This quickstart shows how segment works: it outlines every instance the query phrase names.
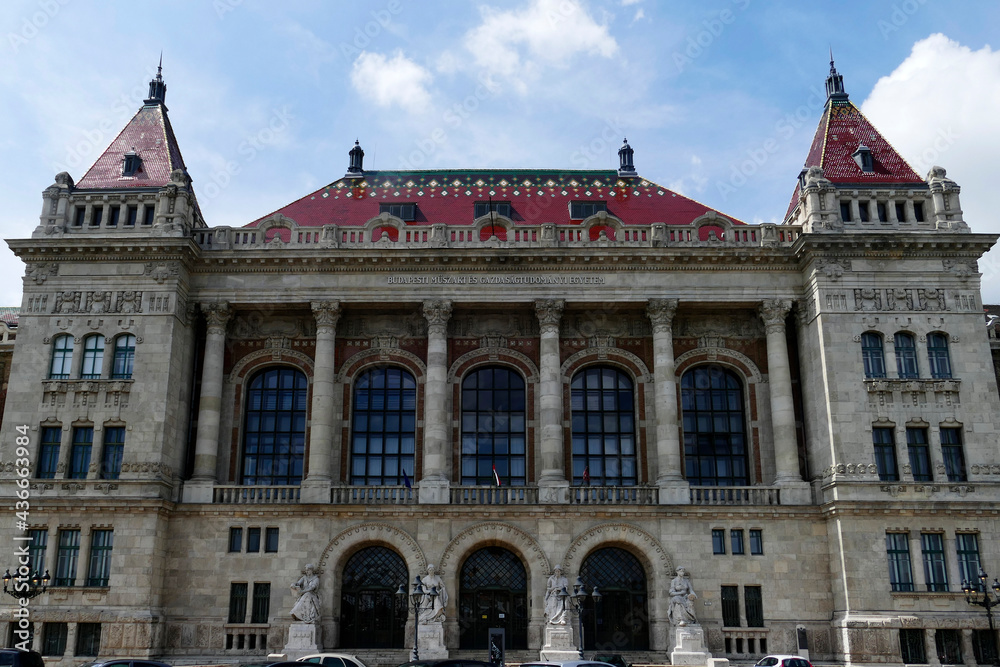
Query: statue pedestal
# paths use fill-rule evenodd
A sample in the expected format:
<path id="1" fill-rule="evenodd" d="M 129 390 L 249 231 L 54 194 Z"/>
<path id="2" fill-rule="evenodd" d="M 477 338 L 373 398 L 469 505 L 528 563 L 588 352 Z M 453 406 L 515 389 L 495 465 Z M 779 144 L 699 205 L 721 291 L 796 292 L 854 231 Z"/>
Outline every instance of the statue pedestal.
<path id="1" fill-rule="evenodd" d="M 573 644 L 573 634 L 569 625 L 557 625 L 547 624 L 544 629 L 544 642 L 540 654 L 540 660 L 558 662 L 578 660 L 580 655 Z"/>
<path id="2" fill-rule="evenodd" d="M 288 642 L 283 650 L 287 657 L 287 661 L 294 661 L 301 657 L 321 651 L 321 631 L 317 624 L 295 622 L 289 626 Z"/>
<path id="3" fill-rule="evenodd" d="M 448 659 L 448 650 L 444 644 L 444 634 L 443 623 L 439 622 L 433 623 L 417 624 L 417 645 L 421 659 Z"/>
<path id="4" fill-rule="evenodd" d="M 709 665 L 709 661 L 712 660 L 712 654 L 704 648 L 704 631 L 700 625 L 688 625 L 686 626 L 676 626 L 675 631 L 675 647 L 671 655 L 671 664 L 675 666 L 701 667 Z M 713 661 L 716 665 L 719 661 Z"/>

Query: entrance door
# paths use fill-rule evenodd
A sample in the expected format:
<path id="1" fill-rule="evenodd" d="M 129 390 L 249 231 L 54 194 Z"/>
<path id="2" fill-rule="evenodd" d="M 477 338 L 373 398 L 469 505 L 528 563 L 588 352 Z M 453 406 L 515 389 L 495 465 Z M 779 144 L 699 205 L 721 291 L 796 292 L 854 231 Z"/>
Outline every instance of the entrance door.
<path id="1" fill-rule="evenodd" d="M 460 581 L 460 649 L 487 649 L 489 628 L 505 628 L 508 649 L 527 649 L 527 596 L 526 571 L 516 555 L 500 547 L 487 547 L 472 554 L 463 564 Z"/>
<path id="2" fill-rule="evenodd" d="M 592 553 L 585 559 L 581 568 L 581 576 L 589 593 L 592 586 L 597 586 L 602 594 L 600 602 L 595 605 L 592 597 L 588 596 L 584 602 L 584 642 L 586 650 L 611 651 L 647 650 L 649 646 L 646 581 L 644 570 L 638 560 L 627 551 L 617 548 L 602 548 Z"/>
<path id="3" fill-rule="evenodd" d="M 404 644 L 404 631 L 408 610 L 396 600 L 394 593 L 399 584 L 407 581 L 407 570 L 403 559 L 395 552 L 385 547 L 377 546 L 362 549 L 350 558 L 345 566 L 341 594 L 341 621 L 340 646 L 352 648 L 402 648 Z"/>

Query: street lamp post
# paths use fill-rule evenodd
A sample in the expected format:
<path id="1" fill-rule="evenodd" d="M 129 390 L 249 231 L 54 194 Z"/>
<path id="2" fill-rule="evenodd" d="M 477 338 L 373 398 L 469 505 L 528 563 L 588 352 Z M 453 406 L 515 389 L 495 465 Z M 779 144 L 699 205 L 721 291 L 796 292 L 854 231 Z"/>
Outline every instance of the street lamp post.
<path id="1" fill-rule="evenodd" d="M 423 610 L 433 609 L 436 598 L 439 594 L 436 586 L 432 586 L 429 591 L 424 589 L 420 576 L 416 576 L 412 585 L 411 592 L 407 595 L 404 584 L 400 584 L 395 594 L 398 601 L 407 605 L 407 615 L 412 608 L 414 615 L 414 645 L 412 651 L 412 660 L 419 660 L 418 643 L 419 612 Z M 428 606 L 422 607 L 421 604 L 425 596 L 429 598 Z"/>
<path id="2" fill-rule="evenodd" d="M 580 660 L 584 659 L 584 639 L 583 608 L 584 602 L 588 594 L 583 583 L 579 575 L 574 582 L 572 595 L 564 586 L 559 593 L 559 596 L 563 601 L 570 600 L 578 617 L 579 639 L 578 650 Z M 595 616 L 596 614 L 596 603 L 599 602 L 602 596 L 595 585 L 591 594 L 595 603 Z"/>
<path id="3" fill-rule="evenodd" d="M 48 571 L 42 576 L 36 570 L 34 573 L 26 572 L 20 572 L 19 568 L 15 568 L 15 575 L 12 575 L 8 569 L 2 577 L 4 592 L 15 598 L 20 598 L 31 599 L 45 592 L 50 579 Z M 9 586 L 11 581 L 14 582 L 13 586 Z"/>
<path id="4" fill-rule="evenodd" d="M 963 581 L 962 588 L 968 604 L 983 607 L 986 611 L 990 632 L 990 637 L 993 644 L 993 655 L 994 665 L 1000 665 L 996 642 L 996 634 L 994 626 L 992 608 L 1000 605 L 1000 582 L 995 577 L 992 586 L 988 586 L 988 574 L 980 567 L 979 582 Z M 992 587 L 992 598 L 989 592 Z"/>

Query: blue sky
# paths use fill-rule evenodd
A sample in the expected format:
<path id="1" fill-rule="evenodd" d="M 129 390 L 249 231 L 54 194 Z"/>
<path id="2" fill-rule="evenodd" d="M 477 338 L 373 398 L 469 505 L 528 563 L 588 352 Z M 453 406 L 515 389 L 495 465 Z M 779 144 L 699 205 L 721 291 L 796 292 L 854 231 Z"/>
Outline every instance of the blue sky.
<path id="1" fill-rule="evenodd" d="M 639 174 L 747 222 L 780 221 L 821 113 L 830 46 L 851 97 L 921 175 L 937 163 L 961 186 L 964 215 L 974 231 L 1000 233 L 1000 218 L 991 204 L 1000 144 L 1000 54 L 994 50 L 1000 2 L 913 0 L 821 3 L 709 0 L 682 3 L 647 0 L 517 0 L 510 2 L 267 2 L 252 0 L 93 3 L 82 0 L 7 0 L 0 16 L 0 191 L 4 206 L 3 237 L 28 237 L 38 222 L 42 191 L 62 169 L 78 179 L 139 107 L 162 48 L 169 114 L 209 225 L 243 225 L 340 177 L 347 167 L 347 152 L 357 137 L 366 151 L 365 168 L 615 168 L 621 137 L 628 136 Z M 0 250 L 0 305 L 20 304 L 22 265 L 6 248 Z M 980 262 L 986 303 L 1000 303 L 1000 250 Z"/>

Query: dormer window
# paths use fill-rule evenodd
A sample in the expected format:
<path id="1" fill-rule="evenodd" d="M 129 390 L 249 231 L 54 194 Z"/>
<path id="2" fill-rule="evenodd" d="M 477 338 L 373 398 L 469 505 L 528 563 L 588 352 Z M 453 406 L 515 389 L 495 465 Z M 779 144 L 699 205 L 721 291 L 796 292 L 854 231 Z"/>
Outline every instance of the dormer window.
<path id="1" fill-rule="evenodd" d="M 141 170 L 142 162 L 141 157 L 133 150 L 126 152 L 123 159 L 123 177 L 131 177 L 136 175 Z"/>
<path id="2" fill-rule="evenodd" d="M 387 213 L 404 221 L 414 221 L 416 216 L 416 204 L 410 203 L 406 204 L 380 204 L 380 213 Z"/>
<path id="3" fill-rule="evenodd" d="M 582 220 L 601 212 L 606 212 L 607 208 L 606 202 L 570 202 L 570 218 L 574 220 Z"/>
<path id="4" fill-rule="evenodd" d="M 475 202 L 474 209 L 474 218 L 477 219 L 486 215 L 491 211 L 500 216 L 508 218 L 512 218 L 512 210 L 510 202 L 488 202 Z"/>
<path id="5" fill-rule="evenodd" d="M 863 144 L 860 144 L 852 156 L 858 165 L 864 173 L 873 173 L 873 161 L 870 149 Z"/>

